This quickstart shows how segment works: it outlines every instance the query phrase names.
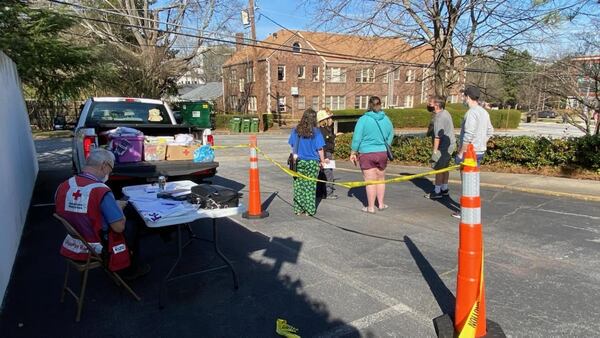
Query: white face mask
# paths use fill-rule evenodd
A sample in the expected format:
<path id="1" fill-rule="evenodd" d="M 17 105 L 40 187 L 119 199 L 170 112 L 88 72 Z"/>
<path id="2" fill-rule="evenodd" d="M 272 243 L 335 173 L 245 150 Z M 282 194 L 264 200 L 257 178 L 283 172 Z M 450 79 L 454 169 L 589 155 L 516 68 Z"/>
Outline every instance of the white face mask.
<path id="1" fill-rule="evenodd" d="M 107 175 L 106 175 L 100 180 L 104 183 L 106 183 L 108 181 L 109 177 L 108 173 Z"/>

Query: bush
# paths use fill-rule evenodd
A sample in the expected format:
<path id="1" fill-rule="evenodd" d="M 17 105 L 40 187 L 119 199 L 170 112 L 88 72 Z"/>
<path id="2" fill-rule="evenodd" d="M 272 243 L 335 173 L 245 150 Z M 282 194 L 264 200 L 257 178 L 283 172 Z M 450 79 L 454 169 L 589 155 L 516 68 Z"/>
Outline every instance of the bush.
<path id="1" fill-rule="evenodd" d="M 431 120 L 431 114 L 424 108 L 407 108 L 405 109 L 384 109 L 384 110 L 392 122 L 395 128 L 427 128 Z M 489 110 L 490 119 L 494 128 L 501 129 L 509 128 L 510 129 L 518 128 L 521 118 L 521 112 L 517 110 Z M 459 110 L 452 107 L 447 108 L 452 117 L 455 128 L 459 128 L 466 109 L 461 105 Z M 338 110 L 334 111 L 334 115 L 361 115 L 366 111 L 359 109 L 346 109 L 344 110 Z"/>
<path id="2" fill-rule="evenodd" d="M 526 136 L 514 137 L 497 136 L 490 139 L 488 143 L 488 148 L 483 164 L 516 165 L 532 169 L 544 167 L 572 167 L 596 171 L 600 170 L 600 135 L 565 139 L 551 139 L 543 137 L 530 137 Z M 404 162 L 416 162 L 428 165 L 431 154 L 431 141 L 430 137 L 396 136 L 392 145 L 395 161 Z M 337 137 L 335 155 L 340 158 L 348 158 L 350 154 L 352 134 L 348 133 Z"/>

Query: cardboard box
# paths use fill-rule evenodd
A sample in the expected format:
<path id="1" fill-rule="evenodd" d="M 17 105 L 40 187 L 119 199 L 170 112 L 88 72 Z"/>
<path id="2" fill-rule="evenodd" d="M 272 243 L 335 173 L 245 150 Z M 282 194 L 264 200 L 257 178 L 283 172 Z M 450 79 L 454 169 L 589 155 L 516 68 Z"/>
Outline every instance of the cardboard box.
<path id="1" fill-rule="evenodd" d="M 166 157 L 167 148 L 167 144 L 150 144 L 146 143 L 144 146 L 144 161 L 164 161 Z"/>
<path id="2" fill-rule="evenodd" d="M 200 145 L 192 145 L 188 146 L 176 145 L 167 145 L 166 159 L 167 161 L 180 160 L 192 160 L 193 158 L 194 151 L 200 147 Z"/>

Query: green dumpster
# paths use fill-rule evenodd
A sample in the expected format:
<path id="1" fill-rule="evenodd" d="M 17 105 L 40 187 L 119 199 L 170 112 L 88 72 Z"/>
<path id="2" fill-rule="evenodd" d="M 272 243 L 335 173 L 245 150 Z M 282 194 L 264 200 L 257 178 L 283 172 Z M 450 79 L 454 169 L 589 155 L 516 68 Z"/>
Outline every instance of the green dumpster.
<path id="1" fill-rule="evenodd" d="M 231 131 L 234 133 L 238 133 L 240 132 L 241 124 L 241 118 L 237 117 L 233 117 L 230 121 L 231 125 Z"/>
<path id="2" fill-rule="evenodd" d="M 248 118 L 244 118 L 242 121 L 241 132 L 244 133 L 249 133 L 250 131 L 251 120 Z"/>
<path id="3" fill-rule="evenodd" d="M 259 118 L 252 118 L 251 122 L 250 131 L 253 133 L 258 133 L 259 131 Z"/>
<path id="4" fill-rule="evenodd" d="M 212 128 L 211 116 L 213 113 L 212 105 L 206 101 L 196 101 L 192 102 L 187 102 L 182 105 L 181 113 L 183 120 L 183 122 L 189 125 L 198 127 L 203 128 Z"/>

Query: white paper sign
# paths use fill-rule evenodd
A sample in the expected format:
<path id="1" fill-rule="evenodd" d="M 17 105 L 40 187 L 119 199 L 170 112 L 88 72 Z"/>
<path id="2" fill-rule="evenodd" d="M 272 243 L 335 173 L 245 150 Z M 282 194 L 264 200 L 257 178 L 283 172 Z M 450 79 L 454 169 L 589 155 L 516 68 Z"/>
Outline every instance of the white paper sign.
<path id="1" fill-rule="evenodd" d="M 323 169 L 335 169 L 336 167 L 335 160 L 329 160 L 329 163 L 327 163 L 323 162 Z"/>

